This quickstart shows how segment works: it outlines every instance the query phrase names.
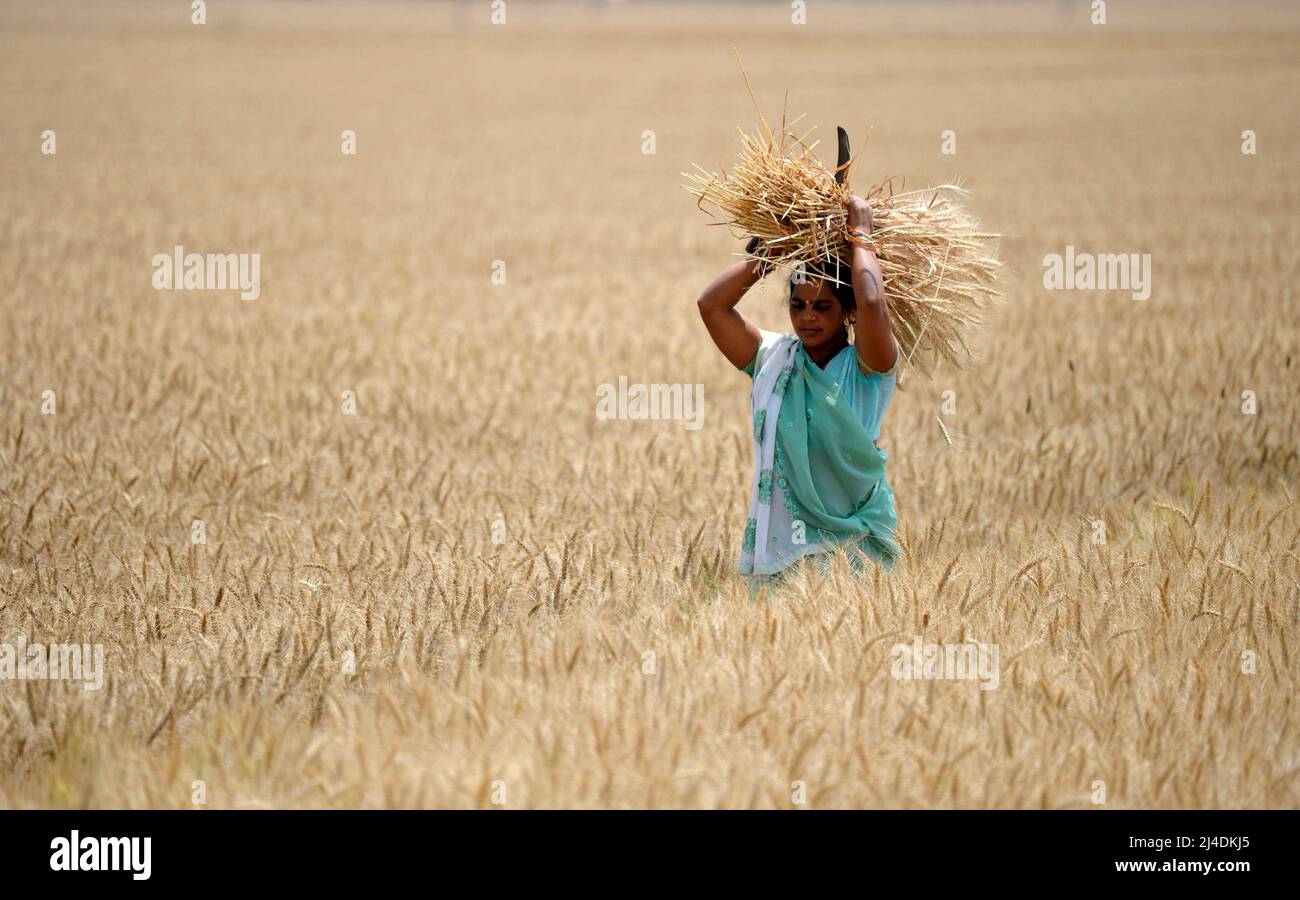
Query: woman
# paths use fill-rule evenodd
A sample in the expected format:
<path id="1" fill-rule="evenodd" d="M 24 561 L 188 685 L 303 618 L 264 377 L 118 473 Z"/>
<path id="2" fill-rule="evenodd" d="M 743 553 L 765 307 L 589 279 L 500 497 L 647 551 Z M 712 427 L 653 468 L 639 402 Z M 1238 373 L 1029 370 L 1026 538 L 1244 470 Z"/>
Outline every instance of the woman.
<path id="1" fill-rule="evenodd" d="M 848 236 L 852 244 L 851 285 L 834 285 L 822 268 L 810 267 L 791 277 L 788 304 L 793 333 L 763 332 L 734 309 L 748 289 L 765 274 L 766 262 L 746 259 L 728 268 L 698 298 L 699 311 L 715 345 L 732 364 L 752 376 L 751 404 L 754 416 L 755 475 L 741 553 L 740 572 L 752 576 L 755 586 L 809 554 L 824 554 L 843 547 L 858 567 L 864 556 L 890 569 L 901 549 L 896 537 L 897 521 L 892 492 L 885 476 L 886 452 L 876 446 L 882 418 L 895 388 L 899 349 L 892 333 L 879 262 L 871 239 L 872 215 L 867 203 L 855 195 L 848 203 Z"/>

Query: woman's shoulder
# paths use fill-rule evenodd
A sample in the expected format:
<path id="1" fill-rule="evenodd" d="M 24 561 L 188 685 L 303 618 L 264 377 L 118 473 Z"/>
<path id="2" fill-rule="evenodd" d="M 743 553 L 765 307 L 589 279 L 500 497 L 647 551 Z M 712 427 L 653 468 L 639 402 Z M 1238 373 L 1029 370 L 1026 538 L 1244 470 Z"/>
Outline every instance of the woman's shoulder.
<path id="1" fill-rule="evenodd" d="M 857 367 L 863 376 L 870 378 L 875 378 L 895 380 L 897 375 L 898 365 L 899 361 L 896 355 L 894 363 L 889 369 L 882 371 L 876 371 L 866 364 L 855 352 L 853 357 L 856 362 Z"/>
<path id="2" fill-rule="evenodd" d="M 778 332 L 765 330 L 760 328 L 760 343 L 752 360 L 742 371 L 752 376 L 761 368 L 762 361 L 769 355 L 771 351 L 784 341 L 792 341 L 796 339 L 795 335 L 790 332 Z"/>
<path id="3" fill-rule="evenodd" d="M 833 374 L 838 380 L 851 377 L 856 373 L 858 377 L 873 381 L 895 381 L 902 353 L 897 353 L 893 364 L 888 370 L 878 371 L 873 369 L 862 360 L 855 347 L 849 345 L 842 350 L 828 367 L 828 373 Z"/>
<path id="4" fill-rule="evenodd" d="M 850 358 L 861 375 L 869 379 L 881 379 L 896 380 L 901 359 L 901 348 L 895 340 L 895 354 L 893 364 L 886 370 L 875 370 L 863 360 L 854 347 L 847 348 Z"/>

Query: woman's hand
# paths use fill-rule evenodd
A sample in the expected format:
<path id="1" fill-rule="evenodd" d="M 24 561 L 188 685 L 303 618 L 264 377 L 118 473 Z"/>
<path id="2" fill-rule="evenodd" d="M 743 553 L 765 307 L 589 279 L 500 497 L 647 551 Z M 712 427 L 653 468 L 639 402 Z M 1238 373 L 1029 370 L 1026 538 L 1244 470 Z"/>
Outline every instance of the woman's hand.
<path id="1" fill-rule="evenodd" d="M 873 229 L 873 218 L 870 206 L 860 197 L 852 194 L 847 204 L 849 228 L 859 228 L 869 235 Z"/>
<path id="2" fill-rule="evenodd" d="M 760 238 L 752 235 L 745 245 L 745 252 L 758 258 L 758 262 L 754 264 L 753 270 L 757 278 L 765 277 L 769 272 L 772 266 L 769 260 L 769 249 L 766 243 Z"/>

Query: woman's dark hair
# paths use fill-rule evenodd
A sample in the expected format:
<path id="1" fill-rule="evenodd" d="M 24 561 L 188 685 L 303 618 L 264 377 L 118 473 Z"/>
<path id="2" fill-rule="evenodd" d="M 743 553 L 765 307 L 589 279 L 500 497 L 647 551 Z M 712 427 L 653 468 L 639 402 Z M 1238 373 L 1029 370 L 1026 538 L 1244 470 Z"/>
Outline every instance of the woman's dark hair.
<path id="1" fill-rule="evenodd" d="M 856 308 L 856 299 L 852 283 L 851 267 L 841 262 L 837 276 L 834 263 L 817 262 L 805 263 L 801 272 L 797 270 L 791 274 L 787 287 L 786 301 L 788 305 L 797 284 L 801 273 L 805 281 L 821 281 L 826 283 L 832 290 L 845 312 L 853 312 Z M 836 276 L 842 283 L 835 283 Z"/>

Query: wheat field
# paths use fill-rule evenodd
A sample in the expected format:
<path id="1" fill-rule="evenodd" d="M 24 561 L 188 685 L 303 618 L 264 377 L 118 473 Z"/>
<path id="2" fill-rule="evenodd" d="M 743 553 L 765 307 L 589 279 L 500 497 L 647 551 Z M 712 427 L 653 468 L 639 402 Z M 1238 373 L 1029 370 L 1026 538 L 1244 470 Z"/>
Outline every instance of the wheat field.
<path id="1" fill-rule="evenodd" d="M 0 680 L 0 805 L 9 807 L 964 808 L 1295 807 L 1300 797 L 1297 638 L 1300 633 L 1300 339 L 1297 328 L 1300 10 L 1280 5 L 1111 3 L 1105 25 L 1090 23 L 1088 4 L 809 4 L 807 25 L 792 25 L 788 5 L 509 4 L 506 25 L 492 25 L 489 4 L 208 2 L 206 25 L 191 24 L 189 3 L 0 2 L 3 239 L 0 243 L 0 642 L 102 644 L 103 689 L 57 679 Z M 962 178 L 1007 267 L 1003 290 L 962 369 L 904 378 L 882 428 L 906 552 L 894 570 L 855 581 L 842 561 L 752 599 L 735 568 L 750 485 L 748 382 L 712 348 L 693 300 L 744 243 L 695 209 L 680 172 L 722 166 L 756 116 L 731 49 L 739 50 L 765 115 L 806 113 L 831 164 L 836 124 L 853 134 L 864 184 L 895 174 L 914 187 Z M 262 293 L 154 290 L 151 257 L 180 245 L 198 252 L 259 252 Z M 1151 254 L 1151 295 L 1043 288 L 1043 258 L 1066 249 Z M 890 647 L 914 641 L 997 645 L 999 684 L 893 678 Z M 599 419 L 596 393 L 619 381 L 703 386 L 703 422 Z M 740 307 L 766 329 L 788 330 L 778 285 L 764 283 Z"/>

